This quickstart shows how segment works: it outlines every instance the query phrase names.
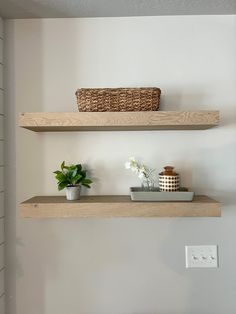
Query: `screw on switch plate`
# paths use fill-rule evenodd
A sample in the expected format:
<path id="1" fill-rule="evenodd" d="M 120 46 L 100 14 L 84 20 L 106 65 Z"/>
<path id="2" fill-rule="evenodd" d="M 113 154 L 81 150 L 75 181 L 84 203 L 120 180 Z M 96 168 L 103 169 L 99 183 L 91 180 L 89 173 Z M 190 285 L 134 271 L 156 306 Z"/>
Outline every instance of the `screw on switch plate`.
<path id="1" fill-rule="evenodd" d="M 217 268 L 218 266 L 218 249 L 217 245 L 203 245 L 201 246 L 185 246 L 185 248 L 186 268 Z"/>

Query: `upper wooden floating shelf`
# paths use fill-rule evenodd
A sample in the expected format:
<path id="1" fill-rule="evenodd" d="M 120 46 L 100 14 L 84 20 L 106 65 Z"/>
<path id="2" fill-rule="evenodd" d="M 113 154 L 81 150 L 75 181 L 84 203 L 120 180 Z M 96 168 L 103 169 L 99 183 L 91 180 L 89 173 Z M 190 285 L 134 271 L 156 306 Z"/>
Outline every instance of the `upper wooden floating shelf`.
<path id="1" fill-rule="evenodd" d="M 207 129 L 219 125 L 219 111 L 157 111 L 155 112 L 61 112 L 21 113 L 19 117 L 19 126 L 36 132 L 77 131 L 86 131 L 133 130 L 182 130 Z"/>
<path id="2" fill-rule="evenodd" d="M 193 202 L 135 202 L 131 201 L 130 196 L 84 196 L 78 201 L 67 201 L 64 196 L 36 196 L 20 204 L 20 216 L 26 218 L 98 218 L 121 217 L 221 217 L 220 203 L 206 196 L 195 196 Z"/>

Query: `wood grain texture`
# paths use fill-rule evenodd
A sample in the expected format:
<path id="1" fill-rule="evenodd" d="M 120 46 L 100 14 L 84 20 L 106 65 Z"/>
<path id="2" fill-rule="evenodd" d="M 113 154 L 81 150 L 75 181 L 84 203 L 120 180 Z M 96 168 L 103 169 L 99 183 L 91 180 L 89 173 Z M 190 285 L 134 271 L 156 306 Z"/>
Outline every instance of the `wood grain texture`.
<path id="1" fill-rule="evenodd" d="M 19 116 L 19 126 L 36 132 L 54 131 L 91 131 L 128 130 L 170 130 L 203 129 L 207 129 L 218 125 L 219 121 L 219 111 L 194 111 L 190 112 L 166 111 L 159 111 L 155 112 L 69 112 L 21 113 Z"/>
<path id="2" fill-rule="evenodd" d="M 67 201 L 64 196 L 36 196 L 20 204 L 20 216 L 26 218 L 70 218 L 74 217 L 81 218 L 92 217 L 96 218 L 113 217 L 221 217 L 220 203 L 206 196 L 195 196 L 193 202 L 132 202 L 129 196 L 84 196 L 78 201 Z"/>

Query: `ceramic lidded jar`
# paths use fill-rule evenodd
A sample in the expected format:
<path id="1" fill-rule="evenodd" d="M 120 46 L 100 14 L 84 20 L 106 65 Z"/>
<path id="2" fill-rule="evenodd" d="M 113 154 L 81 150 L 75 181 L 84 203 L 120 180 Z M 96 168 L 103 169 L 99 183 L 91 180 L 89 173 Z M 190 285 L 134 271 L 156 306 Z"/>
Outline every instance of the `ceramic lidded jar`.
<path id="1" fill-rule="evenodd" d="M 163 168 L 165 169 L 163 172 L 159 173 L 159 190 L 161 191 L 174 192 L 179 190 L 180 185 L 180 181 L 179 174 L 178 174 L 172 170 L 175 168 L 171 166 L 167 166 Z"/>

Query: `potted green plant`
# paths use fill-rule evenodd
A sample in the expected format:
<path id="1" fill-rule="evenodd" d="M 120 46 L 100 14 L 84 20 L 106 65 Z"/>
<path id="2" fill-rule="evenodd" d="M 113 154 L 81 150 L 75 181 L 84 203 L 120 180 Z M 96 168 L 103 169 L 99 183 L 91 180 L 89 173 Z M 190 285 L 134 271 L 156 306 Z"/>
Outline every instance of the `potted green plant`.
<path id="1" fill-rule="evenodd" d="M 65 165 L 65 161 L 63 161 L 61 165 L 61 170 L 58 170 L 54 172 L 56 180 L 57 180 L 58 188 L 59 191 L 66 189 L 66 196 L 67 200 L 76 200 L 80 198 L 81 185 L 86 186 L 84 187 L 90 188 L 90 184 L 92 183 L 92 180 L 87 178 L 86 170 L 83 170 L 82 165 L 80 164 L 74 164 L 67 166 Z"/>

